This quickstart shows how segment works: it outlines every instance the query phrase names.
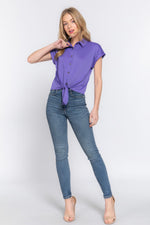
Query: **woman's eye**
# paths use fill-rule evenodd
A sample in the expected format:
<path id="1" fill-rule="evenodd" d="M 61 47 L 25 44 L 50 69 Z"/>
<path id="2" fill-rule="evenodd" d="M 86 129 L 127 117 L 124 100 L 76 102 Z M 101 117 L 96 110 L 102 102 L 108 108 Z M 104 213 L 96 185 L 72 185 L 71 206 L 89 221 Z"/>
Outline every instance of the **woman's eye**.
<path id="1" fill-rule="evenodd" d="M 72 22 L 75 22 L 75 20 L 72 20 Z M 62 24 L 65 25 L 67 25 L 67 23 Z"/>

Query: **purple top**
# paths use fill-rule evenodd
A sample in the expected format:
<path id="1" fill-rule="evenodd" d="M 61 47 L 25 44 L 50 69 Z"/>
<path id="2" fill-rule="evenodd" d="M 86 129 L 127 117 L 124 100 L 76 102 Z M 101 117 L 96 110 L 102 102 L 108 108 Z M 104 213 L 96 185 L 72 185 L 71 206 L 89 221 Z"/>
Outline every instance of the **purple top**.
<path id="1" fill-rule="evenodd" d="M 72 46 L 70 40 L 70 46 L 66 47 L 64 53 L 55 60 L 54 57 L 58 49 L 54 49 L 50 51 L 53 63 L 56 65 L 56 74 L 51 86 L 51 90 L 54 89 L 63 89 L 62 92 L 62 101 L 65 106 L 68 102 L 69 95 L 68 94 L 68 88 L 69 88 L 80 93 L 84 94 L 87 86 L 92 69 L 93 69 L 96 62 L 101 56 L 104 58 L 105 54 L 100 44 L 96 43 L 97 42 L 88 41 L 84 39 L 81 40 L 74 45 L 74 47 Z"/>

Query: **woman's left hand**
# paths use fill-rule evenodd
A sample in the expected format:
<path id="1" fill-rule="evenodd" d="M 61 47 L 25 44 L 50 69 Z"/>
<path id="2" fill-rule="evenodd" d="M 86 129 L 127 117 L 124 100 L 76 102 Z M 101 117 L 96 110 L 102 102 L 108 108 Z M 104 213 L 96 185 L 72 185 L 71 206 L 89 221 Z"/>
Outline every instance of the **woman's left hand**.
<path id="1" fill-rule="evenodd" d="M 99 118 L 98 112 L 99 111 L 93 108 L 90 114 L 89 121 L 90 124 L 88 125 L 91 127 L 96 124 Z"/>

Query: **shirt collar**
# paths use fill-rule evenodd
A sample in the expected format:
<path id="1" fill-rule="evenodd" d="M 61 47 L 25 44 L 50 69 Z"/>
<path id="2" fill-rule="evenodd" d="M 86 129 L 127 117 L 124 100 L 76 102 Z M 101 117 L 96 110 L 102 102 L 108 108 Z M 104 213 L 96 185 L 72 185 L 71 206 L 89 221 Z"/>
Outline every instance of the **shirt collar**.
<path id="1" fill-rule="evenodd" d="M 83 48 L 86 44 L 87 42 L 87 40 L 83 38 L 81 41 L 80 41 L 76 43 L 80 43 Z M 71 43 L 70 39 L 69 42 Z"/>

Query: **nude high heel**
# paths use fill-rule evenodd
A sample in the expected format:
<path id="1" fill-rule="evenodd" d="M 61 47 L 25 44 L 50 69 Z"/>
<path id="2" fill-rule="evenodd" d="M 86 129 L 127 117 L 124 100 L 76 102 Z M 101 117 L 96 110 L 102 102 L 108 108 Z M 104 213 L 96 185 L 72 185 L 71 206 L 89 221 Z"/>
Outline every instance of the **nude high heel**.
<path id="1" fill-rule="evenodd" d="M 67 222 L 71 222 L 75 220 L 75 216 L 73 217 L 65 214 L 64 216 L 64 220 Z M 73 201 L 74 209 L 74 214 L 75 212 L 75 208 L 76 200 L 75 196 L 71 196 L 71 198 L 72 198 L 74 202 Z M 71 220 L 70 221 L 70 219 L 71 219 Z"/>
<path id="2" fill-rule="evenodd" d="M 116 216 L 110 217 L 112 216 L 106 216 L 104 217 L 104 223 L 107 224 L 113 224 L 116 220 Z M 107 223 L 105 221 L 106 220 L 107 220 L 110 219 L 113 221 L 109 223 Z M 115 199 L 113 195 L 112 194 L 112 198 L 115 204 Z"/>

